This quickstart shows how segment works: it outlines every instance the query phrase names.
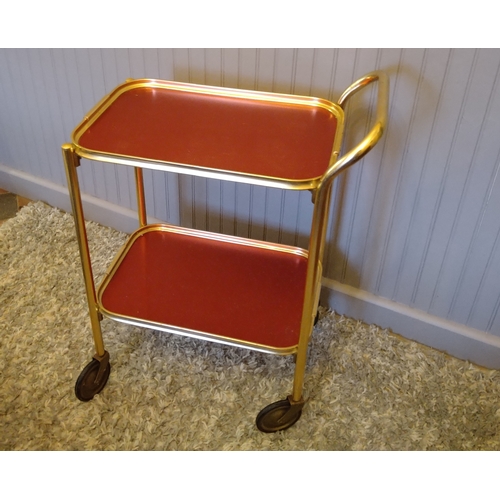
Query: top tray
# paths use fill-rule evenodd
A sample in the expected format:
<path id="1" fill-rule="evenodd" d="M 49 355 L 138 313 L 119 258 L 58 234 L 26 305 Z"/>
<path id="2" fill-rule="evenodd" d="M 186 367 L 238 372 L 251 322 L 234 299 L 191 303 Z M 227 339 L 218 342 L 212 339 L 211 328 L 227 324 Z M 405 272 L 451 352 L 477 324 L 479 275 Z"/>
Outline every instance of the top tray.
<path id="1" fill-rule="evenodd" d="M 335 159 L 340 146 L 343 124 L 343 111 L 338 105 L 322 99 L 261 92 L 229 89 L 155 80 L 129 80 L 118 87 L 93 108 L 73 133 L 72 140 L 78 154 L 85 158 L 241 182 L 293 189 L 312 189 Z"/>

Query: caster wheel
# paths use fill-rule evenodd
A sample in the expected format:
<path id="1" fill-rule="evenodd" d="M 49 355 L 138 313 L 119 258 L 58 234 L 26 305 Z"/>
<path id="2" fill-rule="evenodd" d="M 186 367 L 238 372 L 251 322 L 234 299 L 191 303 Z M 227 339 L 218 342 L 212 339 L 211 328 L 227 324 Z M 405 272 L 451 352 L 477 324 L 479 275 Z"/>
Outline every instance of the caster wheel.
<path id="1" fill-rule="evenodd" d="M 278 401 L 267 406 L 259 412 L 256 418 L 256 424 L 259 430 L 266 433 L 271 433 L 287 429 L 296 423 L 299 419 L 301 415 L 301 409 L 302 405 L 298 408 L 293 409 L 289 399 Z"/>
<path id="2" fill-rule="evenodd" d="M 100 363 L 97 359 L 93 359 L 83 370 L 77 380 L 75 386 L 75 396 L 81 401 L 89 401 L 104 388 L 109 378 L 111 367 L 110 363 L 108 362 L 101 380 L 96 384 L 96 378 L 100 367 Z"/>

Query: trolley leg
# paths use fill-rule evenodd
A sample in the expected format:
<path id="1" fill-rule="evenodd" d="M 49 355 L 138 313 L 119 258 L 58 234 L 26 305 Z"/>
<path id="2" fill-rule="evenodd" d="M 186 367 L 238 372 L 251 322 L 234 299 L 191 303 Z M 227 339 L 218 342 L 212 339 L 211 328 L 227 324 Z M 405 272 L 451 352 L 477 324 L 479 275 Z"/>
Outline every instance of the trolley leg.
<path id="1" fill-rule="evenodd" d="M 313 308 L 312 301 L 315 294 L 311 293 L 307 294 L 308 287 L 306 285 L 306 298 L 303 313 L 301 333 L 296 357 L 294 378 L 292 394 L 285 399 L 278 401 L 267 406 L 257 415 L 256 423 L 259 430 L 269 433 L 287 429 L 293 425 L 300 419 L 303 407 L 305 403 L 303 396 L 303 384 L 307 359 L 308 342 L 313 326 L 313 319 L 312 314 Z"/>
<path id="2" fill-rule="evenodd" d="M 307 294 L 308 287 L 306 284 L 306 295 L 305 306 L 303 312 L 302 325 L 298 348 L 296 355 L 293 388 L 293 392 L 286 399 L 278 401 L 267 406 L 260 411 L 256 418 L 256 424 L 258 429 L 263 432 L 269 433 L 287 429 L 292 426 L 300 419 L 303 407 L 305 402 L 302 396 L 303 383 L 307 358 L 308 341 L 313 327 L 312 305 L 314 293 Z"/>
<path id="3" fill-rule="evenodd" d="M 79 165 L 79 158 L 69 143 L 62 146 L 63 155 L 75 223 L 77 238 L 80 254 L 91 324 L 96 352 L 92 360 L 81 373 L 75 385 L 75 393 L 79 400 L 86 401 L 92 399 L 94 395 L 101 391 L 108 380 L 110 371 L 109 356 L 104 347 L 100 322 L 102 317 L 98 309 L 96 295 L 84 218 L 80 191 L 77 171 L 76 170 Z"/>
<path id="4" fill-rule="evenodd" d="M 259 430 L 263 432 L 269 433 L 287 429 L 293 425 L 300 419 L 303 407 L 305 403 L 302 395 L 304 378 L 307 359 L 308 342 L 311 334 L 314 322 L 315 308 L 317 296 L 315 283 L 317 282 L 318 265 L 313 271 L 314 259 L 308 263 L 308 269 L 301 325 L 301 329 L 295 363 L 295 369 L 292 394 L 285 399 L 271 404 L 262 409 L 257 416 L 256 420 L 256 424 Z"/>
<path id="5" fill-rule="evenodd" d="M 319 289 L 322 271 L 321 264 L 324 247 L 324 241 L 326 232 L 327 210 L 330 199 L 331 183 L 316 193 L 313 199 L 315 204 L 310 237 L 307 274 L 299 341 L 297 350 L 292 394 L 285 399 L 278 401 L 267 406 L 257 415 L 256 424 L 259 430 L 270 433 L 289 428 L 299 420 L 305 402 L 303 398 L 303 387 L 307 358 L 308 345 L 310 336 L 314 327 Z"/>
<path id="6" fill-rule="evenodd" d="M 317 296 L 314 284 L 317 279 L 317 272 L 308 272 L 300 334 L 298 347 L 296 355 L 293 388 L 292 394 L 285 399 L 278 401 L 267 406 L 257 415 L 256 424 L 259 430 L 269 433 L 287 429 L 296 423 L 301 416 L 302 410 L 305 403 L 302 395 L 304 378 L 307 359 L 308 344 L 314 323 L 313 313 L 315 315 L 315 304 Z"/>

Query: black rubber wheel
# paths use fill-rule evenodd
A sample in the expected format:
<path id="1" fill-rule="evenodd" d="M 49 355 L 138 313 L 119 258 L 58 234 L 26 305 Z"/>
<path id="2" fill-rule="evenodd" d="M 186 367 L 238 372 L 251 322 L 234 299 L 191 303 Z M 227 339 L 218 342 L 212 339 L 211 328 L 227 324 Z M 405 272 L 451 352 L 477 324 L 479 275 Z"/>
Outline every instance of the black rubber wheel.
<path id="1" fill-rule="evenodd" d="M 256 418 L 256 424 L 258 429 L 263 432 L 268 433 L 276 432 L 278 431 L 287 429 L 293 425 L 299 420 L 302 411 L 300 409 L 296 412 L 290 412 L 291 405 L 288 399 L 278 401 L 267 406 L 259 412 Z M 289 412 L 289 417 L 283 417 Z"/>
<path id="2" fill-rule="evenodd" d="M 104 374 L 100 383 L 96 384 L 95 380 L 99 370 L 100 364 L 99 360 L 93 359 L 83 370 L 77 380 L 75 386 L 75 396 L 81 401 L 89 401 L 104 388 L 109 378 L 111 367 L 110 363 L 107 364 Z"/>

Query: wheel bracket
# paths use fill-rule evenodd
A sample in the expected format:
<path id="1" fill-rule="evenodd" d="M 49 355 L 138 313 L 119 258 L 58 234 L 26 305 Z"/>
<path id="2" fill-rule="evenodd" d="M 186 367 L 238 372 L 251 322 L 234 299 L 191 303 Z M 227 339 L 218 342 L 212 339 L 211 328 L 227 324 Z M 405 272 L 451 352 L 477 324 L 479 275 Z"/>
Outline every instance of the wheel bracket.
<path id="1" fill-rule="evenodd" d="M 303 398 L 299 401 L 294 401 L 290 394 L 287 398 L 288 402 L 289 400 L 290 407 L 288 411 L 282 415 L 277 422 L 280 424 L 288 420 L 292 420 L 297 414 L 301 412 L 304 406 L 305 402 Z"/>
<path id="2" fill-rule="evenodd" d="M 103 379 L 105 375 L 106 370 L 109 363 L 110 356 L 108 351 L 104 351 L 104 353 L 101 357 L 97 354 L 94 355 L 93 358 L 94 359 L 100 363 L 98 372 L 97 373 L 94 384 L 99 385 Z"/>

